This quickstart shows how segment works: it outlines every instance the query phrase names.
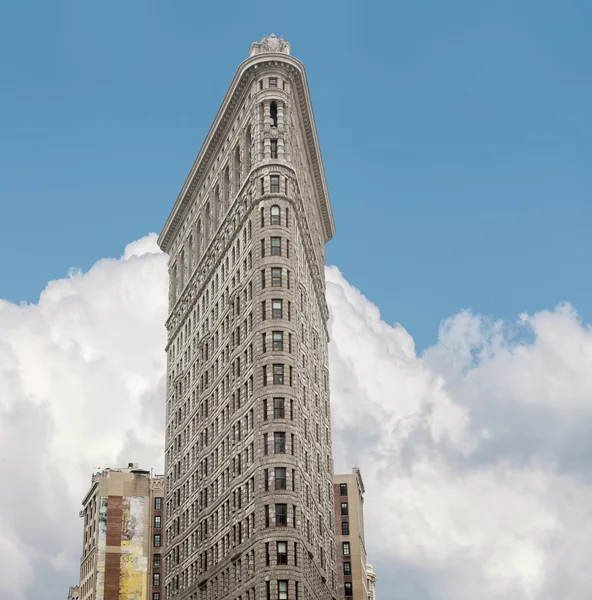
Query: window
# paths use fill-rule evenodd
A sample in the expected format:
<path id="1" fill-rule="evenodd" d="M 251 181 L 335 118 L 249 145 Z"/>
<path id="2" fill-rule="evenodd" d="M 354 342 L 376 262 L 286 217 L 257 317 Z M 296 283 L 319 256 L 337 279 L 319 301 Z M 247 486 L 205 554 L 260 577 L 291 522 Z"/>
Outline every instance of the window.
<path id="1" fill-rule="evenodd" d="M 284 398 L 275 398 L 273 399 L 274 407 L 274 418 L 279 419 L 277 418 L 282 418 L 282 420 L 285 416 L 284 403 Z"/>
<path id="2" fill-rule="evenodd" d="M 287 565 L 287 542 L 283 541 L 277 541 L 277 565 Z"/>
<path id="3" fill-rule="evenodd" d="M 275 490 L 282 489 L 286 489 L 286 467 L 275 467 L 274 475 L 275 477 Z"/>
<path id="4" fill-rule="evenodd" d="M 265 332 L 261 334 L 262 344 L 262 351 L 264 354 L 267 350 L 266 341 L 266 334 Z"/>
<path id="5" fill-rule="evenodd" d="M 273 267 L 275 268 L 271 268 L 271 281 L 272 287 L 281 287 L 282 285 L 282 270 L 281 268 Z"/>
<path id="6" fill-rule="evenodd" d="M 273 331 L 272 334 L 273 346 L 273 350 L 276 351 L 283 351 L 283 332 L 281 331 Z"/>
<path id="7" fill-rule="evenodd" d="M 271 237 L 271 255 L 274 256 L 281 256 L 281 238 L 279 237 Z"/>
<path id="8" fill-rule="evenodd" d="M 282 300 L 280 299 L 276 299 L 272 300 L 272 318 L 277 319 L 281 319 L 282 317 Z"/>
<path id="9" fill-rule="evenodd" d="M 263 402 L 263 419 L 266 420 L 267 420 L 268 416 L 267 409 L 267 399 L 264 399 Z"/>
<path id="10" fill-rule="evenodd" d="M 342 547 L 344 556 L 350 556 L 350 542 L 343 542 Z"/>
<path id="11" fill-rule="evenodd" d="M 160 573 L 153 573 L 153 587 L 160 587 Z"/>
<path id="12" fill-rule="evenodd" d="M 160 568 L 160 554 L 154 554 L 153 557 L 153 568 L 158 569 L 156 568 Z"/>
<path id="13" fill-rule="evenodd" d="M 284 364 L 273 364 L 273 384 L 278 385 L 284 385 Z"/>
<path id="14" fill-rule="evenodd" d="M 278 112 L 277 107 L 277 103 L 273 101 L 270 105 L 270 123 L 272 127 L 277 127 L 277 114 Z"/>
<path id="15" fill-rule="evenodd" d="M 349 535 L 349 522 L 347 521 L 342 521 L 342 535 Z"/>
<path id="16" fill-rule="evenodd" d="M 270 189 L 271 193 L 278 193 L 280 192 L 280 188 L 279 175 L 271 175 L 270 178 Z"/>
<path id="17" fill-rule="evenodd" d="M 341 483 L 340 486 L 340 496 L 347 496 L 347 484 L 343 483 Z"/>
<path id="18" fill-rule="evenodd" d="M 345 562 L 343 563 L 344 571 L 344 576 L 351 576 L 351 562 Z"/>
<path id="19" fill-rule="evenodd" d="M 288 581 L 284 580 L 280 580 L 282 581 L 278 581 L 278 600 L 288 600 Z"/>
<path id="20" fill-rule="evenodd" d="M 268 453 L 268 435 L 266 432 L 264 435 L 263 433 L 264 451 L 264 455 L 267 455 Z"/>
<path id="21" fill-rule="evenodd" d="M 270 470 L 266 469 L 264 471 L 264 487 L 266 491 L 269 489 L 269 471 Z"/>
<path id="22" fill-rule="evenodd" d="M 287 526 L 287 504 L 276 504 L 275 507 L 276 526 Z"/>
<path id="23" fill-rule="evenodd" d="M 278 150 L 278 145 L 277 140 L 271 140 L 271 149 L 270 147 L 271 153 L 271 158 L 273 159 L 277 159 L 278 157 L 278 153 L 277 148 Z"/>
<path id="24" fill-rule="evenodd" d="M 277 88 L 277 78 L 269 78 L 269 87 L 272 88 Z"/>
<path id="25" fill-rule="evenodd" d="M 162 506 L 162 498 L 160 497 L 155 497 L 154 500 L 154 510 L 156 511 L 160 511 Z"/>
<path id="26" fill-rule="evenodd" d="M 161 516 L 155 516 L 154 519 L 154 528 L 156 529 L 160 529 L 161 527 Z"/>
<path id="27" fill-rule="evenodd" d="M 353 593 L 352 584 L 351 582 L 346 582 L 344 583 L 345 597 L 353 597 Z"/>
<path id="28" fill-rule="evenodd" d="M 264 506 L 265 518 L 265 526 L 267 529 L 270 525 L 269 504 Z"/>
<path id="29" fill-rule="evenodd" d="M 160 593 L 158 592 L 154 592 L 152 596 L 152 600 L 160 600 Z"/>
<path id="30" fill-rule="evenodd" d="M 259 83 L 259 90 L 262 90 L 263 88 L 263 80 L 260 80 Z"/>
<path id="31" fill-rule="evenodd" d="M 274 452 L 277 454 L 284 454 L 286 450 L 285 449 L 286 446 L 285 441 L 285 432 L 274 432 Z"/>
<path id="32" fill-rule="evenodd" d="M 280 221 L 280 207 L 276 205 L 275 205 L 271 207 L 270 211 L 271 221 L 271 225 L 275 225 L 277 226 L 281 224 Z"/>
<path id="33" fill-rule="evenodd" d="M 161 535 L 159 534 L 155 534 L 154 537 L 154 547 L 161 547 Z"/>
<path id="34" fill-rule="evenodd" d="M 342 502 L 341 505 L 341 515 L 344 516 L 348 516 L 348 503 L 346 502 Z"/>
<path id="35" fill-rule="evenodd" d="M 265 287 L 266 282 L 265 279 L 265 269 L 262 269 L 261 272 L 261 288 L 264 289 Z M 281 286 L 281 283 L 280 284 Z"/>

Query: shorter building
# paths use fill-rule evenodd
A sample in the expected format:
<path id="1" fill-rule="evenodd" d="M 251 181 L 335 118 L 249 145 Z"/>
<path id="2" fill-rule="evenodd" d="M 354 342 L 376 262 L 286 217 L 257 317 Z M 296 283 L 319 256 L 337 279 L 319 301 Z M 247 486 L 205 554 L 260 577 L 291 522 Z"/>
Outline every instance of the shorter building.
<path id="1" fill-rule="evenodd" d="M 79 586 L 73 586 L 69 588 L 67 600 L 80 600 L 80 597 Z"/>
<path id="2" fill-rule="evenodd" d="M 79 600 L 119 600 L 124 597 L 136 600 L 162 600 L 162 582 L 164 578 L 162 566 L 164 510 L 164 476 L 151 476 L 149 471 L 139 469 L 137 464 L 129 463 L 127 468 L 102 470 L 93 475 L 91 486 L 82 503 L 84 508 L 79 515 L 84 519 L 83 532 L 83 543 L 80 572 Z"/>
<path id="3" fill-rule="evenodd" d="M 335 520 L 337 555 L 336 566 L 338 585 L 338 599 L 364 600 L 375 599 L 374 589 L 376 578 L 371 566 L 367 562 L 365 543 L 363 506 L 365 489 L 359 468 L 354 468 L 351 474 L 334 474 Z"/>
<path id="4" fill-rule="evenodd" d="M 367 580 L 368 596 L 368 600 L 376 600 L 376 596 L 375 587 L 377 579 L 375 572 L 374 574 L 373 566 L 369 563 L 367 563 Z"/>

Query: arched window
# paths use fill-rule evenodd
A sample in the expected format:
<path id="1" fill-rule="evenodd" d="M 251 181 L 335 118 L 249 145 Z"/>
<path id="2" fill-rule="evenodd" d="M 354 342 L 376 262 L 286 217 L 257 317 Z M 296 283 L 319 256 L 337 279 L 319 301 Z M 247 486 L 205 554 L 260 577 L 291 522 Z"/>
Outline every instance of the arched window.
<path id="1" fill-rule="evenodd" d="M 272 102 L 270 106 L 270 123 L 272 127 L 277 127 L 277 117 L 278 113 L 277 104 L 276 102 Z"/>
<path id="2" fill-rule="evenodd" d="M 276 205 L 273 205 L 270 210 L 271 220 L 271 225 L 280 225 L 280 207 Z"/>
<path id="3" fill-rule="evenodd" d="M 234 195 L 238 194 L 238 191 L 240 187 L 240 148 L 237 144 L 234 154 L 233 175 L 234 182 L 233 180 L 234 186 Z"/>
<path id="4" fill-rule="evenodd" d="M 223 198 L 223 212 L 225 213 L 228 209 L 229 205 L 230 191 L 230 169 L 228 165 L 224 172 Z"/>
<path id="5" fill-rule="evenodd" d="M 251 147 L 252 143 L 251 132 L 251 127 L 250 124 L 247 128 L 245 138 L 245 151 L 246 173 L 248 173 L 251 167 Z"/>

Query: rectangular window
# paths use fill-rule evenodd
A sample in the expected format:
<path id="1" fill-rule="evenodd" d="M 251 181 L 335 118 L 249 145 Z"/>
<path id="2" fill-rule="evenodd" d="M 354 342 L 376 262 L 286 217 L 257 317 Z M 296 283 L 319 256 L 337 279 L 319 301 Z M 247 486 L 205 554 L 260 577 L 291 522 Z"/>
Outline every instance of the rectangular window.
<path id="1" fill-rule="evenodd" d="M 160 511 L 162 506 L 162 498 L 160 497 L 155 497 L 154 500 L 154 510 L 156 511 Z"/>
<path id="2" fill-rule="evenodd" d="M 342 535 L 349 535 L 349 522 L 347 521 L 342 521 Z"/>
<path id="3" fill-rule="evenodd" d="M 156 572 L 158 573 L 153 573 L 153 587 L 160 587 L 160 573 Z"/>
<path id="4" fill-rule="evenodd" d="M 353 593 L 352 584 L 351 582 L 345 582 L 344 585 L 345 597 L 353 597 Z"/>
<path id="5" fill-rule="evenodd" d="M 152 596 L 152 600 L 160 600 L 160 593 L 158 592 L 154 592 Z"/>
<path id="6" fill-rule="evenodd" d="M 262 269 L 261 272 L 261 288 L 264 289 L 265 287 L 265 282 L 266 284 L 265 277 L 265 269 Z"/>
<path id="7" fill-rule="evenodd" d="M 161 547 L 161 535 L 159 534 L 155 534 L 154 537 L 154 547 Z"/>
<path id="8" fill-rule="evenodd" d="M 161 527 L 161 516 L 155 516 L 154 519 L 154 528 L 156 529 L 160 529 Z"/>
<path id="9" fill-rule="evenodd" d="M 261 244 L 261 258 L 264 258 L 265 256 L 265 239 L 261 239 L 260 246 Z"/>
<path id="10" fill-rule="evenodd" d="M 271 175 L 270 178 L 271 193 L 278 193 L 280 192 L 280 188 L 279 175 Z"/>
<path id="11" fill-rule="evenodd" d="M 275 490 L 282 489 L 286 489 L 286 467 L 275 467 L 275 473 L 274 471 L 275 481 Z"/>
<path id="12" fill-rule="evenodd" d="M 265 399 L 261 402 L 263 402 L 263 419 L 266 420 L 268 419 L 267 404 L 267 399 Z"/>
<path id="13" fill-rule="evenodd" d="M 288 561 L 287 560 L 287 542 L 283 541 L 277 541 L 277 565 L 286 565 Z"/>
<path id="14" fill-rule="evenodd" d="M 348 516 L 348 503 L 346 502 L 342 502 L 341 505 L 341 515 L 344 516 Z"/>
<path id="15" fill-rule="evenodd" d="M 269 87 L 272 88 L 277 88 L 277 78 L 269 78 Z"/>
<path id="16" fill-rule="evenodd" d="M 285 416 L 284 403 L 284 398 L 275 398 L 273 399 L 274 405 L 274 418 L 279 419 L 277 418 L 282 418 L 282 420 Z"/>
<path id="17" fill-rule="evenodd" d="M 269 505 L 265 505 L 264 507 L 265 517 L 265 527 L 268 528 L 269 528 L 270 524 L 270 518 L 269 509 Z"/>
<path id="18" fill-rule="evenodd" d="M 274 452 L 277 454 L 285 454 L 285 432 L 274 432 Z"/>
<path id="19" fill-rule="evenodd" d="M 283 332 L 281 331 L 273 331 L 272 333 L 273 345 L 273 350 L 276 351 L 283 351 Z"/>
<path id="20" fill-rule="evenodd" d="M 262 384 L 263 386 L 267 386 L 267 367 L 264 365 L 262 368 Z"/>
<path id="21" fill-rule="evenodd" d="M 266 301 L 262 301 L 261 306 L 261 308 L 262 320 L 266 320 Z"/>
<path id="22" fill-rule="evenodd" d="M 266 334 L 265 332 L 261 334 L 262 340 L 262 351 L 264 354 L 267 350 L 266 343 Z"/>
<path id="23" fill-rule="evenodd" d="M 278 145 L 277 140 L 271 140 L 271 148 L 270 146 L 271 154 L 271 158 L 273 159 L 277 159 L 278 157 L 278 151 L 277 153 Z"/>
<path id="24" fill-rule="evenodd" d="M 267 491 L 269 488 L 269 471 L 270 470 L 266 469 L 264 471 L 264 478 L 265 490 Z"/>
<path id="25" fill-rule="evenodd" d="M 272 267 L 271 270 L 271 283 L 272 287 L 282 287 L 282 269 L 278 267 Z M 263 276 L 265 271 L 262 271 Z M 261 285 L 264 287 L 264 284 Z"/>
<path id="26" fill-rule="evenodd" d="M 266 545 L 266 566 L 269 566 L 270 564 L 269 543 L 270 542 L 266 542 L 265 547 Z"/>
<path id="27" fill-rule="evenodd" d="M 154 554 L 153 557 L 153 568 L 157 569 L 160 568 L 160 559 L 161 555 L 159 554 Z"/>
<path id="28" fill-rule="evenodd" d="M 342 547 L 344 557 L 345 556 L 350 556 L 350 542 L 343 542 Z"/>
<path id="29" fill-rule="evenodd" d="M 273 383 L 276 385 L 284 385 L 284 364 L 273 364 Z"/>
<path id="30" fill-rule="evenodd" d="M 288 600 L 288 581 L 284 580 L 280 580 L 279 582 L 278 580 L 278 600 Z"/>
<path id="31" fill-rule="evenodd" d="M 277 319 L 281 319 L 282 317 L 282 300 L 280 299 L 276 299 L 272 300 L 272 318 Z"/>
<path id="32" fill-rule="evenodd" d="M 274 256 L 281 256 L 281 237 L 271 237 L 271 255 Z"/>
<path id="33" fill-rule="evenodd" d="M 276 526 L 287 526 L 287 504 L 275 504 L 275 510 Z"/>
<path id="34" fill-rule="evenodd" d="M 340 496 L 347 496 L 347 484 L 343 483 L 341 483 L 340 486 Z"/>
<path id="35" fill-rule="evenodd" d="M 264 456 L 268 454 L 268 434 L 266 433 L 264 434 L 263 435 L 264 452 Z"/>
<path id="36" fill-rule="evenodd" d="M 344 576 L 351 576 L 351 562 L 345 562 L 343 563 L 344 571 Z"/>

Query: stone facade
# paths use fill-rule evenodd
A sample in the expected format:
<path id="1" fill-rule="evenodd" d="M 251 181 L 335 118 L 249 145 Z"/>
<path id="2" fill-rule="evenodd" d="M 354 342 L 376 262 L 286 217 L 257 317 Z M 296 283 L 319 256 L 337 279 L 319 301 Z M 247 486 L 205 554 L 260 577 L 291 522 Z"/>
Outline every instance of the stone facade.
<path id="1" fill-rule="evenodd" d="M 165 591 L 167 600 L 328 600 L 336 597 L 333 473 L 329 399 L 327 309 L 325 298 L 324 245 L 335 232 L 304 66 L 290 55 L 290 44 L 272 35 L 251 46 L 250 57 L 241 63 L 158 241 L 169 257 L 168 376 L 166 402 L 166 568 Z"/>
<path id="2" fill-rule="evenodd" d="M 79 592 L 79 600 L 119 600 L 123 598 L 133 598 L 137 600 L 163 600 L 162 587 L 164 576 L 162 554 L 164 547 L 164 476 L 151 476 L 149 471 L 138 469 L 136 464 L 131 464 L 125 469 L 105 469 L 93 475 L 91 487 L 83 501 L 83 509 L 79 514 L 84 520 Z"/>

